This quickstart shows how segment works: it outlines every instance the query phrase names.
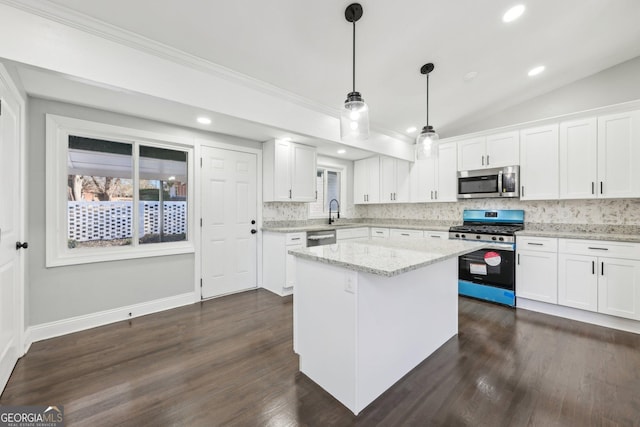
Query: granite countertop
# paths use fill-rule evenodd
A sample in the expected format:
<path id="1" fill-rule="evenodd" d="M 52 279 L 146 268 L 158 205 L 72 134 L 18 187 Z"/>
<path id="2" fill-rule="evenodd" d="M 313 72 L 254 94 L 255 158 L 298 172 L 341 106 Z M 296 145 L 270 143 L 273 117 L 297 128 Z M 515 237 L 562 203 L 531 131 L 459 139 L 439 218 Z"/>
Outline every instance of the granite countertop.
<path id="1" fill-rule="evenodd" d="M 448 231 L 450 226 L 459 224 L 440 221 L 429 222 L 412 220 L 391 220 L 373 221 L 369 220 L 354 222 L 347 220 L 343 221 L 339 220 L 335 224 L 319 223 L 305 223 L 301 221 L 281 222 L 274 222 L 266 223 L 261 227 L 262 231 L 285 233 L 342 229 L 365 227 L 373 227 L 403 229 L 428 230 L 439 231 Z"/>
<path id="2" fill-rule="evenodd" d="M 418 239 L 414 240 L 394 239 L 383 240 L 379 239 L 357 239 L 330 245 L 290 250 L 290 254 L 301 258 L 346 268 L 355 271 L 390 277 L 430 265 L 444 260 L 462 255 L 492 245 L 487 243 L 453 240 L 436 241 Z"/>
<path id="3" fill-rule="evenodd" d="M 543 237 L 610 241 L 627 242 L 635 242 L 640 243 L 640 227 L 634 226 L 626 226 L 595 224 L 526 224 L 524 230 L 516 232 L 516 236 L 522 236 Z"/>

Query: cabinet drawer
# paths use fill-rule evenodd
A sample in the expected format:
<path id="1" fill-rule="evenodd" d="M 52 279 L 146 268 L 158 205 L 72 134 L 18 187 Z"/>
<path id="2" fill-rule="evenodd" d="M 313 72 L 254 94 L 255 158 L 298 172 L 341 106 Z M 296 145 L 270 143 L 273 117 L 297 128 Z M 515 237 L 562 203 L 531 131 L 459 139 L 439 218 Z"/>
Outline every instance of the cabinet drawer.
<path id="1" fill-rule="evenodd" d="M 558 252 L 558 238 L 552 238 L 536 237 L 528 236 L 522 237 L 516 236 L 516 246 L 518 250 L 536 251 L 545 252 Z"/>
<path id="2" fill-rule="evenodd" d="M 353 239 L 358 238 L 368 238 L 369 234 L 369 230 L 368 227 L 358 227 L 360 228 L 338 229 L 336 236 L 337 240 Z"/>
<path id="3" fill-rule="evenodd" d="M 559 239 L 559 252 L 564 253 L 595 256 L 612 257 L 628 259 L 640 260 L 640 243 L 587 240 L 575 239 Z"/>
<path id="4" fill-rule="evenodd" d="M 302 244 L 303 246 L 306 242 L 306 233 L 302 232 L 297 232 L 299 233 L 287 233 L 285 241 L 286 246 L 293 245 L 297 245 Z"/>
<path id="5" fill-rule="evenodd" d="M 389 238 L 389 236 L 390 232 L 388 228 L 378 228 L 372 227 L 371 230 L 371 237 L 374 238 Z"/>
<path id="6" fill-rule="evenodd" d="M 390 232 L 390 237 L 395 238 L 423 238 L 424 236 L 424 232 L 420 230 L 393 229 L 391 229 Z"/>
<path id="7" fill-rule="evenodd" d="M 448 240 L 449 236 L 449 235 L 448 231 L 440 231 L 426 230 L 423 232 L 424 238 L 431 239 Z"/>

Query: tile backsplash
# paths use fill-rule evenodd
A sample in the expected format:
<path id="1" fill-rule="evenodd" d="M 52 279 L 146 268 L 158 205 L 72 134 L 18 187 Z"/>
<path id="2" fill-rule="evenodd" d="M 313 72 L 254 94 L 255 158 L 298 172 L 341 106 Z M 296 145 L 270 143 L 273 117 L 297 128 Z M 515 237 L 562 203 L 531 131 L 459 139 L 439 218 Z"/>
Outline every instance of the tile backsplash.
<path id="1" fill-rule="evenodd" d="M 349 205 L 342 213 L 342 218 L 403 219 L 455 222 L 461 221 L 463 209 L 523 209 L 525 213 L 525 222 L 543 224 L 586 224 L 629 225 L 640 226 L 640 199 L 576 200 L 550 201 L 524 201 L 512 199 L 477 199 L 457 202 L 443 203 L 382 204 L 370 205 Z M 263 203 L 263 221 L 287 221 L 308 219 L 308 207 L 306 203 L 276 202 Z"/>

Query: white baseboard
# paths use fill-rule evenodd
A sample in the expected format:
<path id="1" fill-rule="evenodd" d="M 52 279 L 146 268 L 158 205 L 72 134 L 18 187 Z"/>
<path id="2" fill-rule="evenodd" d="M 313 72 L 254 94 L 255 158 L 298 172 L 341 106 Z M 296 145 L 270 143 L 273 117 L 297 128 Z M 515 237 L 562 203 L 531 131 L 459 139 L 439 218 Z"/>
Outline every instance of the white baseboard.
<path id="1" fill-rule="evenodd" d="M 625 331 L 640 334 L 640 322 L 634 320 L 617 317 L 563 306 L 536 301 L 518 297 L 517 300 L 517 308 L 533 311 L 596 325 Z"/>
<path id="2" fill-rule="evenodd" d="M 200 299 L 192 292 L 191 292 L 170 297 L 99 312 L 32 326 L 28 327 L 24 336 L 24 344 L 25 353 L 30 347 L 32 343 L 47 339 L 56 337 L 97 327 L 112 323 L 187 305 L 192 304 Z"/>

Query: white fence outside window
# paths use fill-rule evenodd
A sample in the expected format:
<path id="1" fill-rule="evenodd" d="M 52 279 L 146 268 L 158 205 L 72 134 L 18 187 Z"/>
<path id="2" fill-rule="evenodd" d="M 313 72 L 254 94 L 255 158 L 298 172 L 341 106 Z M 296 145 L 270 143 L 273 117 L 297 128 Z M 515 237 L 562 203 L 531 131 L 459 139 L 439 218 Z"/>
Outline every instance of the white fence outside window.
<path id="1" fill-rule="evenodd" d="M 68 239 L 80 242 L 98 240 L 126 239 L 132 237 L 133 203 L 124 201 L 86 202 L 68 201 Z M 182 201 L 172 202 L 163 202 L 164 208 L 163 226 L 165 235 L 178 234 L 187 234 L 187 201 Z M 160 202 L 154 201 L 140 201 L 139 206 L 139 237 L 146 235 L 160 233 Z"/>

